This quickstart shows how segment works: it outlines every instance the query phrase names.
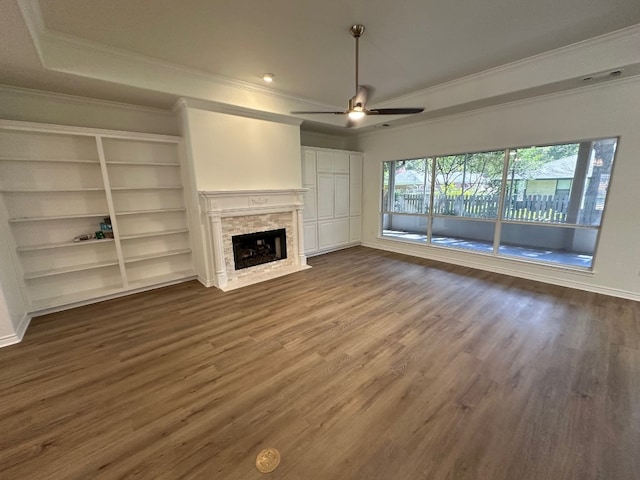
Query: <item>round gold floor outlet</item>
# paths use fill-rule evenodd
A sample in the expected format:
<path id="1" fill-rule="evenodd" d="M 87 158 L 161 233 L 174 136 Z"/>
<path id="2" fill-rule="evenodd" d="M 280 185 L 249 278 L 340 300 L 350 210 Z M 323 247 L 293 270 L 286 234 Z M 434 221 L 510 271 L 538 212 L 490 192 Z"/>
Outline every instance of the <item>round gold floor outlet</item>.
<path id="1" fill-rule="evenodd" d="M 268 448 L 261 451 L 258 455 L 256 459 L 256 468 L 262 473 L 269 473 L 275 470 L 279 464 L 281 458 L 280 454 L 278 450 L 274 448 Z"/>

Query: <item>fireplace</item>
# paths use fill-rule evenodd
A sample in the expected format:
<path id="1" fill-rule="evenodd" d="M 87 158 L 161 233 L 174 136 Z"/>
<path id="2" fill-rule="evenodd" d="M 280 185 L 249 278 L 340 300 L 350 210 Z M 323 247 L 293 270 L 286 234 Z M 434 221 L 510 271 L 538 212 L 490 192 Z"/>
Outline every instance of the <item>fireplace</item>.
<path id="1" fill-rule="evenodd" d="M 227 291 L 308 269 L 304 253 L 303 194 L 305 190 L 299 189 L 277 190 L 209 191 L 200 191 L 202 219 L 211 250 L 204 250 L 199 279 L 205 286 L 214 286 Z"/>
<path id="2" fill-rule="evenodd" d="M 235 269 L 238 270 L 287 258 L 286 239 L 286 229 L 280 229 L 232 236 L 232 240 Z"/>

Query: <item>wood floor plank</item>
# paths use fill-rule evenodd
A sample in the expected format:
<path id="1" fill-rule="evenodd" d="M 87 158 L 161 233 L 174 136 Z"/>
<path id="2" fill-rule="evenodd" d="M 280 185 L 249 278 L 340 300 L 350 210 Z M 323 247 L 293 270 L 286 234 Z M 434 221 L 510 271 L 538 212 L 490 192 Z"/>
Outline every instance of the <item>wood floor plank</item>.
<path id="1" fill-rule="evenodd" d="M 22 343 L 0 350 L 0 479 L 201 479 L 248 480 L 268 478 L 254 468 L 255 457 L 262 448 L 275 447 L 282 453 L 282 464 L 267 477 L 274 479 L 585 480 L 637 480 L 640 476 L 640 303 L 365 248 L 357 247 L 309 259 L 312 269 L 226 293 L 190 282 L 36 318 Z"/>

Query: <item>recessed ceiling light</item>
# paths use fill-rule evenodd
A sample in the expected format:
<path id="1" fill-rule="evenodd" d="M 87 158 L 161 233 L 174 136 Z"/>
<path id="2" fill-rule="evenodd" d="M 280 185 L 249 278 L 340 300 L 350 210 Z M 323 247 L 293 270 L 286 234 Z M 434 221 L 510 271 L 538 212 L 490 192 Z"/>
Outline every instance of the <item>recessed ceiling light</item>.
<path id="1" fill-rule="evenodd" d="M 265 73 L 261 75 L 261 77 L 264 81 L 268 83 L 272 83 L 274 81 L 275 75 L 271 73 Z"/>

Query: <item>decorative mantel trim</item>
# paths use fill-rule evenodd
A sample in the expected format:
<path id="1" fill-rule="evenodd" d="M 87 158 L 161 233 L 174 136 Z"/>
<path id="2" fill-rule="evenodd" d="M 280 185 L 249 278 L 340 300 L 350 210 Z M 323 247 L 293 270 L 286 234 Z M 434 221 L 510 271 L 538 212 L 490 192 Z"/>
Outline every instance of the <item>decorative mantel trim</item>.
<path id="1" fill-rule="evenodd" d="M 283 189 L 279 190 L 245 190 L 223 191 L 199 191 L 202 218 L 213 252 L 213 263 L 210 270 L 216 273 L 214 279 L 206 279 L 205 285 L 213 285 L 224 291 L 230 290 L 307 268 L 304 252 L 303 223 L 303 194 L 307 189 Z M 294 259 L 294 268 L 289 267 L 286 272 L 282 269 L 275 269 L 267 274 L 263 273 L 256 274 L 253 278 L 235 279 L 230 280 L 225 260 L 225 254 L 223 240 L 223 218 L 272 214 L 275 213 L 290 213 L 293 230 L 290 234 L 293 236 L 294 252 L 291 252 Z"/>

